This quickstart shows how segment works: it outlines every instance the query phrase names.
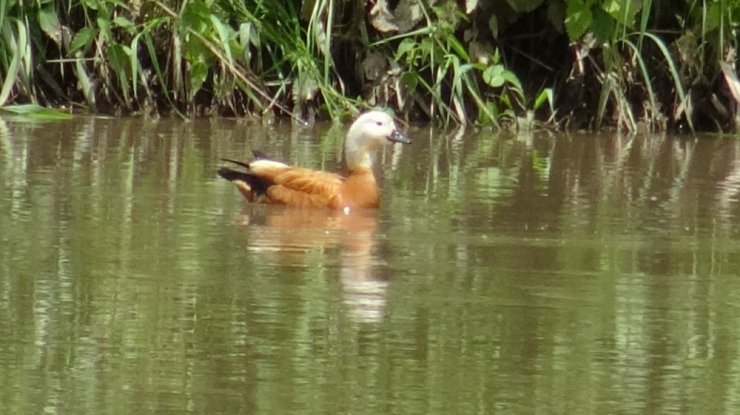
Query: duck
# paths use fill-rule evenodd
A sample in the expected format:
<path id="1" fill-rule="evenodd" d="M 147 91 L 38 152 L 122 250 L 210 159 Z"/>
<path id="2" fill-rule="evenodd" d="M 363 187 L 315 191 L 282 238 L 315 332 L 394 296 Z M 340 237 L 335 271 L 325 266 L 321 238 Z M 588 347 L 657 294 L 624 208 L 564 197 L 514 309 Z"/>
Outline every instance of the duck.
<path id="1" fill-rule="evenodd" d="M 376 178 L 373 172 L 373 167 L 377 152 L 385 145 L 392 143 L 410 144 L 411 140 L 398 129 L 391 115 L 381 110 L 373 110 L 361 114 L 351 125 L 346 136 L 344 146 L 347 171 L 345 175 L 291 165 L 271 159 L 259 151 L 253 152 L 255 158 L 248 163 L 230 159 L 221 160 L 242 167 L 243 171 L 225 167 L 220 168 L 216 174 L 232 183 L 248 202 L 311 208 L 324 208 L 347 211 L 351 209 L 378 208 L 380 197 Z"/>

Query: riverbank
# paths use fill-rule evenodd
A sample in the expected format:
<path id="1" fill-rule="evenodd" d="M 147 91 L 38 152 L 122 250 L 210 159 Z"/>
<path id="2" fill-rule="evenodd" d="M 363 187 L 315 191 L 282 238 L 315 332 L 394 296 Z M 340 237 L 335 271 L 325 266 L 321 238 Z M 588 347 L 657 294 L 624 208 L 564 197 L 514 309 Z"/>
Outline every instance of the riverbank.
<path id="1" fill-rule="evenodd" d="M 740 88 L 735 69 L 740 0 L 708 1 L 706 8 L 666 1 L 544 0 L 478 2 L 386 0 L 360 2 L 320 0 L 308 1 L 145 1 L 85 0 L 9 3 L 0 8 L 2 26 L 0 107 L 31 103 L 49 107 L 109 114 L 178 114 L 184 117 L 207 115 L 289 117 L 306 122 L 319 118 L 341 119 L 371 106 L 389 107 L 402 119 L 440 123 L 491 125 L 503 129 L 538 127 L 597 130 L 604 127 L 653 131 L 737 131 Z"/>

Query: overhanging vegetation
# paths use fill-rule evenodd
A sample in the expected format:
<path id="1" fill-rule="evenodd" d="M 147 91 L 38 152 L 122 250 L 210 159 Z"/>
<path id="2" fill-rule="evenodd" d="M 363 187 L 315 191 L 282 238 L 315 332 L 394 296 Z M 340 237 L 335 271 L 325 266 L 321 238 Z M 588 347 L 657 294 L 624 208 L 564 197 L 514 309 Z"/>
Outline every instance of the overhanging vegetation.
<path id="1" fill-rule="evenodd" d="M 702 2 L 666 0 L 505 0 L 479 1 L 427 0 L 369 1 L 333 0 L 280 1 L 268 0 L 144 0 L 125 2 L 118 0 L 9 0 L 0 4 L 0 107 L 29 104 L 115 114 L 144 114 L 289 116 L 306 122 L 318 117 L 339 118 L 373 106 L 391 107 L 402 118 L 452 124 L 492 125 L 498 128 L 530 127 L 534 124 L 593 129 L 610 126 L 634 130 L 737 130 L 740 88 L 736 72 L 740 0 L 706 0 Z"/>

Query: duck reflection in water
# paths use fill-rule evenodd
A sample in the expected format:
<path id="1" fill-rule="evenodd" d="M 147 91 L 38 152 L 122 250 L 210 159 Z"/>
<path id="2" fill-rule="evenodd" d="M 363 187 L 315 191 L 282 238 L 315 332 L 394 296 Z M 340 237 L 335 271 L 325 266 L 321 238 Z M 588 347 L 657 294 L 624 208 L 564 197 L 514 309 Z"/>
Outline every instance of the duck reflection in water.
<path id="1" fill-rule="evenodd" d="M 338 264 L 344 304 L 351 319 L 360 322 L 378 322 L 382 320 L 386 304 L 387 279 L 378 275 L 382 268 L 376 253 L 378 219 L 376 210 L 362 209 L 346 212 L 329 211 L 320 209 L 298 209 L 286 207 L 248 204 L 237 220 L 242 225 L 249 226 L 249 250 L 278 265 L 285 265 L 307 267 L 316 262 L 318 253 L 320 262 L 329 268 Z"/>

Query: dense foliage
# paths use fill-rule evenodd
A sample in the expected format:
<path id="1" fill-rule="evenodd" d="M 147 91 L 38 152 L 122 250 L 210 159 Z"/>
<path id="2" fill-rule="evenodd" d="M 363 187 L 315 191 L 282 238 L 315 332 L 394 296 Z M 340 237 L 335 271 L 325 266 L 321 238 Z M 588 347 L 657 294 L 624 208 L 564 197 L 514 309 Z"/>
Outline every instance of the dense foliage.
<path id="1" fill-rule="evenodd" d="M 306 121 L 317 116 L 339 118 L 365 107 L 388 106 L 405 118 L 457 123 L 491 124 L 499 127 L 530 126 L 534 120 L 575 128 L 597 128 L 605 124 L 630 129 L 673 129 L 734 130 L 737 126 L 740 89 L 736 71 L 740 0 L 501 0 L 460 2 L 451 0 L 307 0 L 303 1 L 247 0 L 66 0 L 0 1 L 0 76 L 0 106 L 18 111 L 18 104 L 81 108 L 95 112 L 158 114 L 173 111 L 184 116 L 214 113 L 226 115 L 287 115 Z"/>

